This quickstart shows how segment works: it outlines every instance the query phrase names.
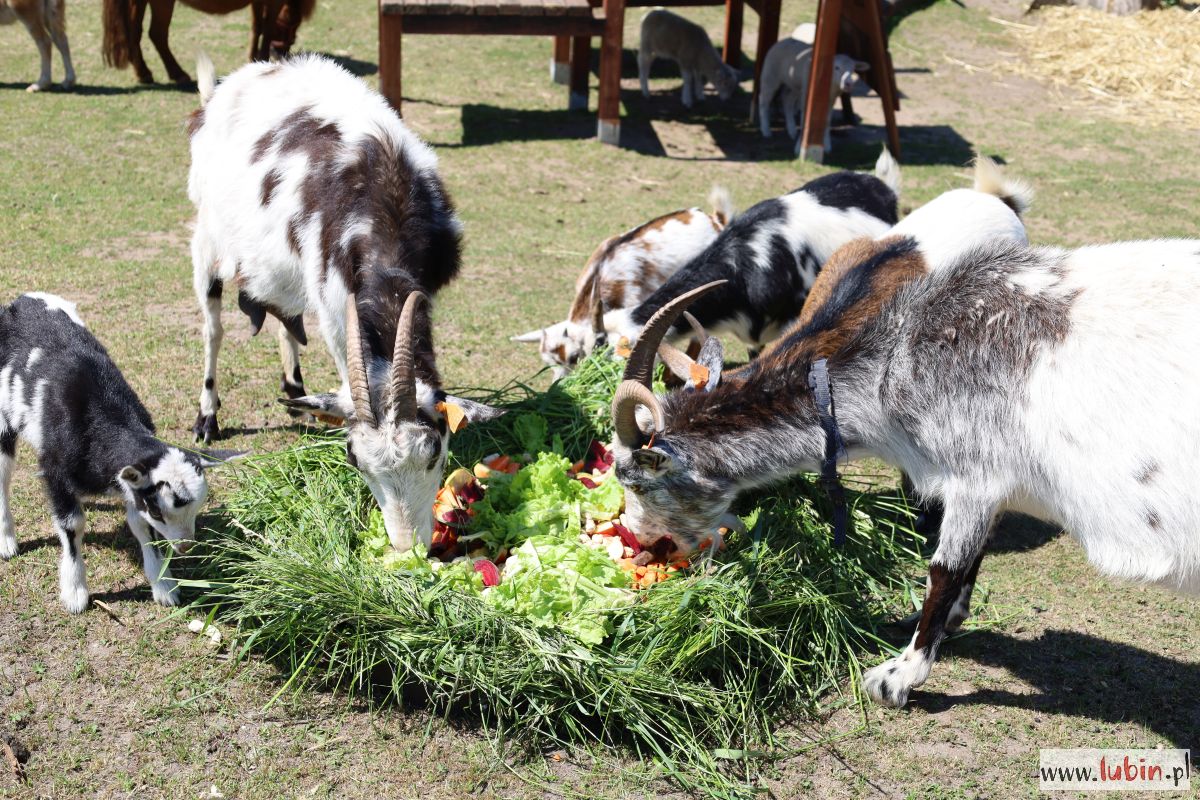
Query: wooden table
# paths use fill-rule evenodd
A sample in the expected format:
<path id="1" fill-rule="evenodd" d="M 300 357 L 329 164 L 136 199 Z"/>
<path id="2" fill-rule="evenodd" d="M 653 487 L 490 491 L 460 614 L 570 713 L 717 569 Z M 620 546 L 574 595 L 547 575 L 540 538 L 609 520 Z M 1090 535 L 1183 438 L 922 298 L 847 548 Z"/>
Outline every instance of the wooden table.
<path id="1" fill-rule="evenodd" d="M 551 74 L 560 79 L 565 73 L 570 89 L 568 103 L 571 109 L 587 108 L 591 37 L 600 36 L 598 115 L 597 135 L 602 143 L 620 144 L 620 72 L 626 7 L 667 5 L 672 6 L 726 5 L 725 62 L 738 66 L 745 3 L 759 14 L 760 20 L 754 72 L 754 91 L 757 95 L 762 62 L 779 33 L 780 0 L 379 0 L 379 63 L 381 92 L 397 111 L 401 112 L 401 43 L 403 34 L 504 35 L 555 36 L 555 52 Z M 569 65 L 559 60 L 567 56 Z"/>

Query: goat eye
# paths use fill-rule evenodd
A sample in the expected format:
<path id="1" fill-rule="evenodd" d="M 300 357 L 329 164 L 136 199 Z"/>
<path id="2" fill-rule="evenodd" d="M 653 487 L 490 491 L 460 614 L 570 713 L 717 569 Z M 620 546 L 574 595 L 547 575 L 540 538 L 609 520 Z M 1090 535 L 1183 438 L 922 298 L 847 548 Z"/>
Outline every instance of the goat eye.
<path id="1" fill-rule="evenodd" d="M 163 517 L 160 509 L 157 500 L 153 498 L 147 498 L 146 505 L 146 509 L 151 518 L 162 523 Z"/>
<path id="2" fill-rule="evenodd" d="M 358 470 L 358 462 L 351 445 L 348 440 L 346 447 L 347 462 L 354 468 Z"/>

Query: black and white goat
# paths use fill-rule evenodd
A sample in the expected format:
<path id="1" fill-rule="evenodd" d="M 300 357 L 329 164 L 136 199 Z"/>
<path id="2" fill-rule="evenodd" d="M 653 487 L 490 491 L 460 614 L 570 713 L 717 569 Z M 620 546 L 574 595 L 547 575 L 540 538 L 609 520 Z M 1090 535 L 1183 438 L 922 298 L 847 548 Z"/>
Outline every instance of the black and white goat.
<path id="1" fill-rule="evenodd" d="M 18 437 L 34 449 L 51 506 L 54 526 L 62 546 L 59 574 L 61 604 L 71 613 L 80 613 L 88 607 L 89 597 L 82 547 L 86 521 L 80 502 L 83 497 L 115 492 L 123 497 L 128 525 L 141 547 L 145 573 L 157 602 L 171 606 L 179 604 L 179 591 L 154 541 L 166 540 L 181 554 L 192 545 L 196 517 L 207 496 L 207 483 L 200 457 L 159 441 L 149 414 L 99 341 L 84 326 L 74 304 L 54 295 L 29 293 L 0 309 L 0 558 L 9 559 L 18 553 L 9 495 Z"/>
<path id="2" fill-rule="evenodd" d="M 432 507 L 446 456 L 449 431 L 440 404 L 453 403 L 471 420 L 495 414 L 489 407 L 450 397 L 441 390 L 433 350 L 427 298 L 452 279 L 460 267 L 460 225 L 438 174 L 435 153 L 405 127 L 381 96 L 334 63 L 315 55 L 275 64 L 254 63 L 235 71 L 215 89 L 212 64 L 202 57 L 198 69 L 202 106 L 190 120 L 192 161 L 188 192 L 198 211 L 192 249 L 195 288 L 205 315 L 205 376 L 195 434 L 206 441 L 218 434 L 216 363 L 222 336 L 220 317 L 222 286 L 234 282 L 247 303 L 289 321 L 312 309 L 343 382 L 339 393 L 306 396 L 299 367 L 299 340 L 286 324 L 279 331 L 288 407 L 344 419 L 348 428 L 347 457 L 363 476 L 381 508 L 391 543 L 400 550 L 413 546 L 414 533 L 427 545 L 432 534 Z"/>
<path id="3" fill-rule="evenodd" d="M 626 487 L 629 525 L 648 541 L 668 534 L 685 551 L 710 534 L 739 492 L 823 464 L 831 422 L 851 456 L 875 455 L 904 469 L 921 495 L 942 500 L 945 509 L 937 551 L 931 560 L 927 597 L 912 641 L 903 654 L 865 673 L 863 686 L 875 702 L 898 707 L 925 681 L 945 633 L 966 616 L 972 588 L 993 520 L 1004 510 L 1018 510 L 1061 525 L 1081 542 L 1091 561 L 1108 575 L 1200 593 L 1200 503 L 1192 489 L 1200 458 L 1200 364 L 1190 355 L 1200 337 L 1200 240 L 1130 242 L 1068 250 L 1034 247 L 1002 237 L 989 238 L 928 264 L 918 239 L 907 235 L 848 247 L 834 291 L 818 312 L 745 368 L 722 376 L 709 391 L 677 392 L 660 399 L 646 385 L 657 346 L 678 315 L 706 286 L 664 307 L 646 327 L 614 400 L 616 475 Z M 719 349 L 707 345 L 710 369 L 720 370 Z M 834 402 L 818 406 L 816 396 L 827 388 Z M 638 406 L 650 412 L 638 424 Z"/>
<path id="4" fill-rule="evenodd" d="M 732 334 L 748 346 L 753 356 L 797 317 L 822 265 L 842 244 L 861 236 L 879 236 L 897 222 L 897 191 L 899 187 L 899 166 L 885 148 L 877 162 L 874 176 L 846 171 L 823 176 L 786 195 L 758 203 L 736 217 L 704 251 L 680 269 L 642 303 L 605 320 L 606 327 L 633 343 L 648 320 L 667 302 L 699 286 L 716 281 L 726 281 L 718 290 L 698 299 L 690 311 L 708 331 Z M 682 320 L 671 332 L 673 339 L 689 333 Z"/>
<path id="5" fill-rule="evenodd" d="M 727 190 L 714 186 L 709 197 L 711 213 L 694 206 L 659 216 L 619 235 L 609 237 L 597 247 L 576 281 L 575 296 L 566 320 L 513 337 L 512 341 L 538 343 L 542 361 L 552 367 L 555 379 L 563 377 L 584 357 L 595 349 L 597 342 L 608 338 L 607 320 L 621 317 L 620 311 L 635 307 L 656 290 L 677 271 L 705 249 L 734 216 L 732 201 Z"/>

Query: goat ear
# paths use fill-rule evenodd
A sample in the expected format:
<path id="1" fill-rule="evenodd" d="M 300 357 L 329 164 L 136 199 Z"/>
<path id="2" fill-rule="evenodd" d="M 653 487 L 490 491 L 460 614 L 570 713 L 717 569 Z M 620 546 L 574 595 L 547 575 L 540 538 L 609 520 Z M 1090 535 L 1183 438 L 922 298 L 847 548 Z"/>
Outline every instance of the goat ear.
<path id="1" fill-rule="evenodd" d="M 128 465 L 122 469 L 119 475 L 119 480 L 124 484 L 130 488 L 136 490 L 144 489 L 150 482 L 150 478 L 146 470 L 140 465 Z"/>
<path id="2" fill-rule="evenodd" d="M 705 341 L 696 359 L 697 363 L 707 369 L 709 376 L 708 381 L 704 388 L 705 391 L 712 391 L 720 382 L 723 366 L 723 346 L 718 338 L 710 336 Z"/>
<path id="3" fill-rule="evenodd" d="M 504 414 L 506 410 L 493 407 L 486 404 L 446 394 L 441 400 L 446 404 L 456 406 L 462 413 L 465 420 L 463 424 L 470 423 L 483 422 L 497 418 Z"/>
<path id="4" fill-rule="evenodd" d="M 870 70 L 870 64 L 866 62 L 860 61 L 856 61 L 854 66 L 855 72 L 866 72 Z"/>
<path id="5" fill-rule="evenodd" d="M 649 447 L 632 450 L 631 456 L 635 464 L 643 470 L 653 475 L 659 475 L 665 472 L 671 466 L 673 459 L 667 452 L 656 447 Z"/>
<path id="6" fill-rule="evenodd" d="M 279 402 L 294 411 L 308 413 L 328 418 L 338 422 L 344 421 L 352 415 L 353 409 L 343 402 L 340 393 L 323 393 L 321 394 L 303 396 L 298 398 L 278 398 Z"/>
<path id="7" fill-rule="evenodd" d="M 535 343 L 540 343 L 545 336 L 545 329 L 536 329 L 514 336 L 510 337 L 510 341 L 516 342 Z"/>

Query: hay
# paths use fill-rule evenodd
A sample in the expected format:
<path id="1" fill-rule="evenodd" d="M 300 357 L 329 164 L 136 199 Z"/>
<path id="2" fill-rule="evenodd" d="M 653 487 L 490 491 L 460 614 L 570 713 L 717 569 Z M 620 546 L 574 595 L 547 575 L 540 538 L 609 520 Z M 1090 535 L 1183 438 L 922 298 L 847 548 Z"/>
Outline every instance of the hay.
<path id="1" fill-rule="evenodd" d="M 1033 14 L 1036 25 L 1008 25 L 1025 50 L 1024 57 L 1013 59 L 1004 65 L 1010 72 L 1049 81 L 1060 86 L 1078 87 L 1089 93 L 1087 103 L 1121 119 L 1151 125 L 1168 125 L 1200 130 L 1200 12 L 1171 8 L 1116 17 L 1093 9 L 1072 7 L 1048 7 Z"/>

